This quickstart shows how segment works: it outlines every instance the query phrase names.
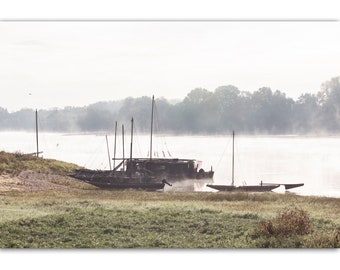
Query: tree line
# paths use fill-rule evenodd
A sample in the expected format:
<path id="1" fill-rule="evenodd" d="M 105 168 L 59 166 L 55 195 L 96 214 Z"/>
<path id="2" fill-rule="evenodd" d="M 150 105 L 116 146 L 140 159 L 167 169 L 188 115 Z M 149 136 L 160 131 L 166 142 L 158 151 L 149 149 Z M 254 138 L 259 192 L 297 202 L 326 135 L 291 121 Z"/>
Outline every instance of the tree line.
<path id="1" fill-rule="evenodd" d="M 196 88 L 190 91 L 183 100 L 173 104 L 164 98 L 156 98 L 155 115 L 155 125 L 159 132 L 181 134 L 185 133 L 194 134 L 223 134 L 235 129 L 238 133 L 283 134 L 295 134 L 322 133 L 335 134 L 340 132 L 340 77 L 336 77 L 323 83 L 319 92 L 315 94 L 306 93 L 301 95 L 297 100 L 287 97 L 285 93 L 278 90 L 273 91 L 270 87 L 263 87 L 252 93 L 240 90 L 235 86 L 231 85 L 221 86 L 212 91 L 202 88 Z M 115 121 L 128 127 L 132 116 L 140 133 L 150 131 L 151 109 L 151 97 L 142 96 L 135 98 L 130 97 L 123 100 L 115 101 L 100 102 L 83 107 L 66 107 L 62 109 L 39 110 L 39 130 L 57 132 L 95 132 L 100 131 L 113 132 Z M 0 108 L 0 130 L 35 130 L 35 118 L 33 109 L 22 109 L 16 112 L 10 113 L 5 108 Z"/>

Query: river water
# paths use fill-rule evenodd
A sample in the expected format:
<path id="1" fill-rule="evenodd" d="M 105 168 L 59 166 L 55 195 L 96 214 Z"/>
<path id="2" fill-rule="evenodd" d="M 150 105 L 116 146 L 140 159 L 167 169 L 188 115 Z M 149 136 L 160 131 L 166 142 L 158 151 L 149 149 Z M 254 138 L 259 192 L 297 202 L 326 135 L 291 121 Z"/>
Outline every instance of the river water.
<path id="1" fill-rule="evenodd" d="M 325 137 L 303 136 L 235 136 L 235 185 L 257 185 L 261 180 L 265 183 L 304 183 L 303 187 L 293 189 L 290 191 L 300 195 L 310 195 L 334 197 L 340 197 L 340 137 L 334 136 Z M 171 157 L 194 159 L 201 160 L 203 169 L 210 170 L 211 166 L 215 172 L 214 179 L 214 184 L 231 184 L 232 144 L 232 136 L 164 136 L 153 136 L 153 156 L 168 157 L 170 152 Z M 56 159 L 70 162 L 93 169 L 108 169 L 110 165 L 106 140 L 106 134 L 77 134 L 39 133 L 39 150 L 43 152 L 43 157 Z M 0 132 L 0 151 L 32 153 L 36 151 L 36 141 L 34 133 L 24 132 Z M 136 135 L 133 139 L 133 157 L 147 157 L 150 147 L 150 137 L 146 135 Z M 116 157 L 123 157 L 122 136 L 117 136 L 116 143 Z M 126 135 L 124 146 L 124 157 L 130 156 L 130 136 Z M 114 156 L 114 136 L 109 133 L 108 138 L 110 157 Z M 273 192 L 284 192 L 280 187 Z M 204 188 L 205 191 L 213 191 L 208 188 Z"/>

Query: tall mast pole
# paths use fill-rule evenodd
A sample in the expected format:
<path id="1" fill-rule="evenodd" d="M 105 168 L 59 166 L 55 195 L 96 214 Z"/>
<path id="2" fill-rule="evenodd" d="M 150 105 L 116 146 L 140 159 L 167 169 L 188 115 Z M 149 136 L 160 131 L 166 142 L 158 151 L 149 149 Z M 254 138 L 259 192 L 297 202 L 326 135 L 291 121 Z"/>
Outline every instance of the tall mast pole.
<path id="1" fill-rule="evenodd" d="M 36 157 L 39 157 L 39 145 L 38 130 L 38 113 L 37 108 L 35 114 L 36 130 L 36 149 L 37 149 L 36 153 Z"/>
<path id="2" fill-rule="evenodd" d="M 133 139 L 133 125 L 134 121 L 132 117 L 131 122 L 131 135 L 130 150 L 130 163 L 132 166 L 132 153 Z"/>
<path id="3" fill-rule="evenodd" d="M 115 168 L 116 154 L 116 143 L 117 129 L 117 120 L 115 123 L 115 130 L 114 145 L 114 155 L 113 164 L 113 168 Z"/>
<path id="4" fill-rule="evenodd" d="M 234 138 L 235 134 L 233 130 L 233 137 L 232 152 L 232 186 L 234 186 Z"/>
<path id="5" fill-rule="evenodd" d="M 152 96 L 152 104 L 151 119 L 151 128 L 150 143 L 150 161 L 152 158 L 152 144 L 153 128 L 153 122 L 154 106 L 154 96 Z"/>
<path id="6" fill-rule="evenodd" d="M 125 171 L 125 164 L 124 166 L 125 162 L 124 164 L 125 160 L 125 156 L 124 141 L 124 124 L 122 124 L 122 145 L 123 159 L 123 171 Z"/>

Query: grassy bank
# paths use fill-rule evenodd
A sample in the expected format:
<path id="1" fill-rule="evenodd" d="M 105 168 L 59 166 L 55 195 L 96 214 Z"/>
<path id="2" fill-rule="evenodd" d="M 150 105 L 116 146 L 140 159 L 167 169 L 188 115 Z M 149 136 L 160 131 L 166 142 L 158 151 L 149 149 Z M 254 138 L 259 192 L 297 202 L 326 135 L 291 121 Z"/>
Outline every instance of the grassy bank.
<path id="1" fill-rule="evenodd" d="M 43 159 L 19 153 L 11 153 L 0 152 L 0 207 L 0 248 L 7 248 L 256 248 L 260 247 L 291 248 L 340 248 L 340 199 L 317 197 L 305 197 L 289 194 L 266 193 L 262 194 L 241 193 L 177 192 L 146 192 L 133 190 L 115 191 L 101 190 L 66 176 L 78 166 L 55 160 Z"/>
<path id="2" fill-rule="evenodd" d="M 0 196 L 0 247 L 5 248 L 164 248 L 245 248 L 268 247 L 325 247 L 329 248 L 340 247 L 339 239 L 340 223 L 340 200 L 329 198 L 303 197 L 290 194 L 277 194 L 273 193 L 259 194 L 235 193 L 188 193 L 125 191 L 80 190 L 70 192 L 42 192 L 35 194 L 9 193 Z"/>
<path id="3" fill-rule="evenodd" d="M 45 173 L 53 173 L 61 175 L 66 175 L 72 173 L 76 169 L 80 167 L 77 165 L 65 162 L 52 159 L 48 159 L 38 158 L 33 155 L 21 153 L 20 152 L 12 153 L 1 151 L 0 154 L 0 174 L 6 174 L 17 175 L 21 172 L 27 170 L 31 170 L 36 172 Z"/>

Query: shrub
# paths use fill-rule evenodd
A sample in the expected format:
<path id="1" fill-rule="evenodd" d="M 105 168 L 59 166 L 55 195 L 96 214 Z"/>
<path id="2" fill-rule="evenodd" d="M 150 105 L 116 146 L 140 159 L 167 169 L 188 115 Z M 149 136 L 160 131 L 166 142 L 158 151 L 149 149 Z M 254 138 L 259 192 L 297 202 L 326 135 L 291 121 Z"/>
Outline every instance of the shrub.
<path id="1" fill-rule="evenodd" d="M 258 230 L 261 233 L 273 236 L 284 236 L 299 235 L 303 235 L 310 234 L 312 231 L 311 221 L 309 215 L 306 211 L 296 208 L 291 209 L 286 209 L 276 218 L 272 221 L 264 221 L 260 222 Z"/>
<path id="2" fill-rule="evenodd" d="M 295 207 L 291 209 L 287 208 L 282 211 L 277 217 L 272 220 L 268 220 L 262 221 L 249 233 L 247 239 L 249 240 L 253 240 L 252 244 L 256 247 L 267 248 L 297 248 L 306 247 L 306 235 L 310 236 L 313 231 L 310 218 L 308 213 L 301 209 Z"/>

